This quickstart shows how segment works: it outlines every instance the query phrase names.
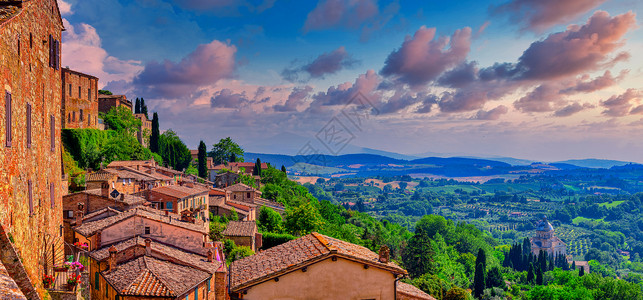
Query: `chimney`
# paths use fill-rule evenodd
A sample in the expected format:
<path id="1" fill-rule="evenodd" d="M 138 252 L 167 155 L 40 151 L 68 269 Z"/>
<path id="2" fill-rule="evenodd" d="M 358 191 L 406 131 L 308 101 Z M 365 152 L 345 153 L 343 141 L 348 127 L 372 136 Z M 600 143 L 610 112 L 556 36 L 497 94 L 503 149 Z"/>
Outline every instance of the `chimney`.
<path id="1" fill-rule="evenodd" d="M 151 244 L 152 240 L 148 238 L 146 239 L 145 240 L 145 255 L 147 256 L 151 256 Z"/>
<path id="2" fill-rule="evenodd" d="M 109 269 L 111 271 L 113 271 L 117 269 L 116 259 L 117 249 L 112 245 L 109 249 L 109 259 L 108 257 Z"/>
<path id="3" fill-rule="evenodd" d="M 390 251 L 388 247 L 386 246 L 381 246 L 380 250 L 379 251 L 379 262 L 384 263 L 388 263 L 390 260 Z"/>
<path id="4" fill-rule="evenodd" d="M 82 210 L 78 210 L 76 214 L 76 226 L 78 226 L 82 225 L 83 213 L 83 211 Z"/>
<path id="5" fill-rule="evenodd" d="M 109 183 L 107 182 L 103 182 L 101 185 L 101 196 L 105 198 L 109 198 Z"/>
<path id="6" fill-rule="evenodd" d="M 262 234 L 258 232 L 256 232 L 255 235 L 255 249 L 252 249 L 256 251 L 262 247 Z"/>
<path id="7" fill-rule="evenodd" d="M 120 199 L 123 203 L 124 201 L 124 195 L 126 194 L 122 193 L 121 194 Z"/>
<path id="8" fill-rule="evenodd" d="M 207 252 L 207 262 L 213 262 L 213 256 L 214 254 L 212 250 L 210 248 Z"/>

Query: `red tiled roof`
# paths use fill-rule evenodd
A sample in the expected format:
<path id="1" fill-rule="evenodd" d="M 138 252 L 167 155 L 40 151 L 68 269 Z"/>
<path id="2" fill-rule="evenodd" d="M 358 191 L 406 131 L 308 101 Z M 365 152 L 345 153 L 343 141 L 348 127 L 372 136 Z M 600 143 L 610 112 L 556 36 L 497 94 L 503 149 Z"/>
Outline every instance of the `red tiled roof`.
<path id="1" fill-rule="evenodd" d="M 114 270 L 102 271 L 103 276 L 121 295 L 136 296 L 161 297 L 176 297 L 184 293 L 200 283 L 211 277 L 211 275 L 200 270 L 147 256 L 143 256 L 120 265 Z"/>
<path id="2" fill-rule="evenodd" d="M 403 282 L 398 282 L 397 285 L 397 294 L 399 295 L 401 294 L 406 297 L 405 299 L 430 300 L 436 300 L 435 298 L 414 286 Z"/>
<path id="3" fill-rule="evenodd" d="M 106 167 L 110 168 L 126 166 L 127 167 L 135 166 L 152 165 L 152 161 L 148 160 L 144 161 L 137 161 L 134 160 L 130 161 L 113 161 Z"/>
<path id="4" fill-rule="evenodd" d="M 253 191 L 258 192 L 258 190 L 252 187 L 242 183 L 238 183 L 225 188 L 223 188 L 227 191 L 238 192 L 244 192 L 248 191 L 249 192 Z"/>
<path id="5" fill-rule="evenodd" d="M 129 205 L 142 204 L 146 202 L 144 198 L 137 196 L 129 194 L 122 194 L 117 197 L 118 198 L 113 198 L 109 195 L 109 199 L 119 202 L 122 202 Z M 82 191 L 79 193 L 83 193 L 90 194 L 96 196 L 101 196 L 101 189 L 93 189 L 89 190 Z"/>
<path id="6" fill-rule="evenodd" d="M 231 283 L 231 288 L 236 291 L 289 272 L 332 256 L 337 256 L 362 263 L 366 263 L 375 267 L 382 268 L 400 274 L 406 274 L 407 272 L 392 262 L 386 263 L 379 262 L 379 255 L 364 247 L 333 238 L 315 232 L 310 234 L 274 247 L 234 262 L 230 265 Z"/>
<path id="7" fill-rule="evenodd" d="M 151 190 L 152 191 L 167 195 L 173 197 L 181 199 L 182 198 L 203 194 L 207 194 L 208 191 L 204 189 L 186 187 L 186 186 L 171 185 L 169 186 L 164 186 L 156 188 Z"/>
<path id="8" fill-rule="evenodd" d="M 257 227 L 256 223 L 253 219 L 252 221 L 230 221 L 227 225 L 226 229 L 221 234 L 225 236 L 248 237 L 253 237 L 257 231 Z"/>

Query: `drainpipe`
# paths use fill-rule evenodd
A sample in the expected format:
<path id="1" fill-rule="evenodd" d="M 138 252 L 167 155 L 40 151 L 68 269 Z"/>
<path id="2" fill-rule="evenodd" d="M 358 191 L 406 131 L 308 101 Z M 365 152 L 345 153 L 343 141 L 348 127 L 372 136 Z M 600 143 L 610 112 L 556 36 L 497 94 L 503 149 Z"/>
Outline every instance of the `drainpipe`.
<path id="1" fill-rule="evenodd" d="M 397 289 L 398 281 L 404 278 L 404 275 L 397 277 L 394 282 L 394 300 L 397 300 Z"/>

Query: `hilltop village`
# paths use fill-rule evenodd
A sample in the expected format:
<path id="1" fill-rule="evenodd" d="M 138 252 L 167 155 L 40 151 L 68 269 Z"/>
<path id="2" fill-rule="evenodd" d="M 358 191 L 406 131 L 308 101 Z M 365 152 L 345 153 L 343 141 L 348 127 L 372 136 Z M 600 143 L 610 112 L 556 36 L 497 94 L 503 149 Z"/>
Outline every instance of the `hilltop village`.
<path id="1" fill-rule="evenodd" d="M 65 30 L 57 0 L 0 0 L 0 78 L 4 96 L 0 108 L 0 299 L 86 299 L 109 300 L 148 299 L 212 300 L 231 299 L 378 299 L 425 300 L 526 298 L 545 299 L 570 285 L 577 295 L 593 295 L 573 299 L 641 299 L 641 286 L 634 279 L 626 281 L 610 275 L 607 268 L 585 261 L 574 260 L 546 217 L 538 216 L 533 236 L 513 245 L 499 245 L 494 238 L 473 225 L 426 213 L 414 225 L 414 230 L 312 195 L 311 188 L 290 180 L 285 166 L 278 168 L 265 161 L 243 162 L 244 152 L 231 138 L 222 139 L 209 149 L 202 140 L 197 150 L 189 149 L 172 130 L 160 131 L 158 113 L 149 114 L 144 98 L 131 99 L 99 88 L 99 77 L 61 66 L 61 33 Z"/>

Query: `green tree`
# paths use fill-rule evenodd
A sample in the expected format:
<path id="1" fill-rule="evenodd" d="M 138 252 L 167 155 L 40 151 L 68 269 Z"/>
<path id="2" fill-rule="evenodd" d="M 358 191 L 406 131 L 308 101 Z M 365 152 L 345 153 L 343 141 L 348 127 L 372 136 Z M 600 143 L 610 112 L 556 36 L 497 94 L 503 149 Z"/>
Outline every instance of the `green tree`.
<path id="1" fill-rule="evenodd" d="M 225 224 L 216 221 L 212 221 L 209 225 L 209 236 L 211 240 L 215 241 L 219 241 L 224 238 L 223 237 L 222 233 L 225 229 Z"/>
<path id="2" fill-rule="evenodd" d="M 485 271 L 486 271 L 487 262 L 486 253 L 481 247 L 478 251 L 478 253 L 476 259 L 476 265 L 480 263 L 482 264 Z"/>
<path id="3" fill-rule="evenodd" d="M 500 270 L 496 265 L 496 267 L 492 267 L 487 273 L 486 282 L 486 288 L 490 288 L 497 287 L 504 289 L 506 286 L 504 279 Z"/>
<path id="4" fill-rule="evenodd" d="M 148 113 L 148 109 L 143 98 L 141 98 L 140 102 L 140 113 L 145 115 L 146 118 L 149 119 Z"/>
<path id="5" fill-rule="evenodd" d="M 155 153 L 159 153 L 159 137 L 160 139 L 159 120 L 158 115 L 155 111 L 153 114 L 152 123 L 152 128 L 149 147 L 151 151 Z"/>
<path id="6" fill-rule="evenodd" d="M 530 263 L 529 268 L 527 275 L 527 282 L 529 283 L 533 283 L 535 279 L 535 276 L 533 263 Z"/>
<path id="7" fill-rule="evenodd" d="M 259 215 L 257 224 L 260 231 L 264 232 L 281 233 L 282 231 L 282 223 L 283 221 L 281 215 L 270 208 L 262 205 Z"/>
<path id="8" fill-rule="evenodd" d="M 134 113 L 136 114 L 140 114 L 141 112 L 141 103 L 139 98 L 137 97 L 135 101 L 135 109 Z"/>
<path id="9" fill-rule="evenodd" d="M 108 90 L 100 90 L 97 92 L 101 95 L 112 95 L 112 92 Z"/>
<path id="10" fill-rule="evenodd" d="M 207 156 L 207 150 L 206 145 L 201 139 L 198 149 L 198 176 L 202 178 L 207 178 L 208 176 L 207 159 L 206 154 Z"/>
<path id="11" fill-rule="evenodd" d="M 141 126 L 141 121 L 133 116 L 130 110 L 122 106 L 114 107 L 107 113 L 101 113 L 101 117 L 109 128 L 110 129 L 115 131 L 120 134 L 121 133 L 129 134 L 133 136 L 138 130 L 139 126 Z"/>
<path id="12" fill-rule="evenodd" d="M 447 291 L 443 300 L 465 300 L 469 299 L 469 296 L 467 292 L 463 289 L 456 286 L 453 286 Z"/>
<path id="13" fill-rule="evenodd" d="M 543 271 L 539 268 L 537 268 L 536 275 L 536 284 L 539 285 L 543 285 Z"/>
<path id="14" fill-rule="evenodd" d="M 187 168 L 185 170 L 185 174 L 187 174 L 191 175 L 198 176 L 198 169 L 191 164 L 189 164 Z"/>
<path id="15" fill-rule="evenodd" d="M 286 229 L 292 234 L 301 236 L 319 230 L 323 225 L 323 221 L 316 207 L 309 201 L 307 201 L 296 207 L 292 207 L 287 210 L 285 224 Z"/>
<path id="16" fill-rule="evenodd" d="M 255 161 L 255 166 L 253 170 L 253 175 L 261 176 L 261 162 L 260 158 L 257 158 L 256 163 Z"/>
<path id="17" fill-rule="evenodd" d="M 412 238 L 408 241 L 408 245 L 402 255 L 402 258 L 405 266 L 411 277 L 417 277 L 430 272 L 435 269 L 434 262 L 434 258 L 435 252 L 431 245 L 430 237 L 424 228 L 416 226 L 415 233 Z"/>
<path id="18" fill-rule="evenodd" d="M 579 272 L 579 276 L 581 277 L 585 275 L 585 271 L 584 266 L 581 266 Z"/>
<path id="19" fill-rule="evenodd" d="M 474 287 L 473 291 L 474 295 L 476 298 L 480 298 L 484 292 L 485 286 L 486 286 L 485 281 L 485 268 L 483 263 L 479 261 L 476 265 L 474 279 Z"/>
<path id="20" fill-rule="evenodd" d="M 229 161 L 234 157 L 235 161 L 243 162 L 244 150 L 236 143 L 229 137 L 221 139 L 218 143 L 214 144 L 210 155 L 215 163 L 223 163 Z"/>
<path id="21" fill-rule="evenodd" d="M 286 167 L 283 165 L 281 166 L 281 170 L 283 173 L 287 173 Z"/>
<path id="22" fill-rule="evenodd" d="M 188 148 L 181 140 L 175 132 L 170 129 L 164 132 L 159 138 L 159 146 L 160 154 L 164 161 L 171 167 L 176 170 L 184 170 L 189 166 L 192 159 L 191 154 Z"/>

